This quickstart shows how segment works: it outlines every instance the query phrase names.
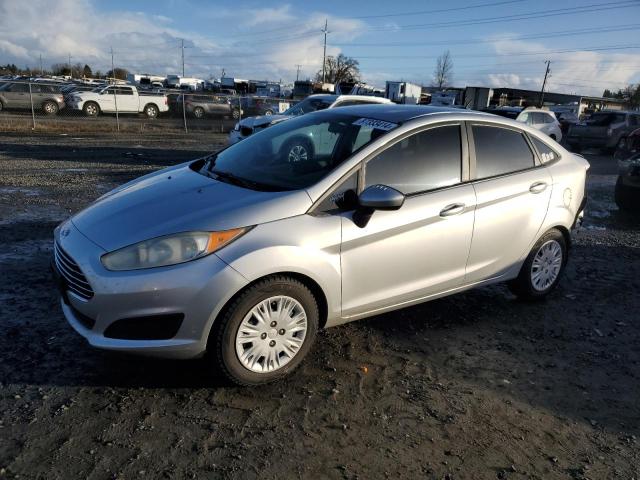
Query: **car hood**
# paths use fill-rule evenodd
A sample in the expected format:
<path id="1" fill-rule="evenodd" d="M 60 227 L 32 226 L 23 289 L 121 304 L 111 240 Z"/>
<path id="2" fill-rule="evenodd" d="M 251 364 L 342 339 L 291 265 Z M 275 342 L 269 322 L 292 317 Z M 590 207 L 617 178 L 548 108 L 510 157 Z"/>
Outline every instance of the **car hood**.
<path id="1" fill-rule="evenodd" d="M 173 233 L 191 231 L 218 231 L 259 224 L 305 213 L 312 204 L 306 191 L 263 192 L 248 189 L 214 180 L 191 169 L 188 163 L 153 173 L 128 183 L 105 195 L 72 218 L 73 224 L 88 238 L 106 251 L 112 251 L 138 242 Z"/>
<path id="2" fill-rule="evenodd" d="M 248 127 L 253 129 L 257 127 L 263 127 L 286 120 L 292 118 L 291 116 L 287 115 L 267 115 L 261 116 L 249 117 L 242 119 L 239 123 L 241 127 Z"/>

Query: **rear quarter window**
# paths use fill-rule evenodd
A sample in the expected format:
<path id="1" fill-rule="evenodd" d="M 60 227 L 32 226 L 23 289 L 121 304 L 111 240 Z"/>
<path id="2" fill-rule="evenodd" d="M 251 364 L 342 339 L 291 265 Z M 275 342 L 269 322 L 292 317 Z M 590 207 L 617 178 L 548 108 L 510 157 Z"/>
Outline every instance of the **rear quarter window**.
<path id="1" fill-rule="evenodd" d="M 533 136 L 530 136 L 532 142 L 537 151 L 538 151 L 539 157 L 542 163 L 548 163 L 553 161 L 559 158 L 559 155 L 550 147 L 547 144 Z"/>

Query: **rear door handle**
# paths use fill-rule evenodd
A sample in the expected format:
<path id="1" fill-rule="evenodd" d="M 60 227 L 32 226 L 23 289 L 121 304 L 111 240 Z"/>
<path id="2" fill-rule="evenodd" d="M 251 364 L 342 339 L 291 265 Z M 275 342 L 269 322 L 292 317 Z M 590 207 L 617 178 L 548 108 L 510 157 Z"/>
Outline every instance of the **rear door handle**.
<path id="1" fill-rule="evenodd" d="M 439 215 L 442 217 L 446 217 L 456 215 L 463 213 L 463 212 L 465 208 L 465 204 L 461 203 L 455 203 L 446 206 L 440 211 Z"/>
<path id="2" fill-rule="evenodd" d="M 531 185 L 529 189 L 530 192 L 536 194 L 543 192 L 547 187 L 547 183 L 545 182 L 539 181 L 541 182 L 536 182 Z"/>

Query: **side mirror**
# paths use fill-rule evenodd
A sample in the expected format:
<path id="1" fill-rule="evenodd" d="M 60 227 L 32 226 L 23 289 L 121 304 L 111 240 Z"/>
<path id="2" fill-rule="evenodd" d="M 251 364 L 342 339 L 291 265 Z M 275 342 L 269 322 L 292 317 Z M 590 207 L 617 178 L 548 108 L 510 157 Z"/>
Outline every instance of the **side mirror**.
<path id="1" fill-rule="evenodd" d="M 377 184 L 369 187 L 362 191 L 358 198 L 359 206 L 365 209 L 380 210 L 396 210 L 402 207 L 405 199 L 405 195 L 394 188 L 385 185 Z"/>

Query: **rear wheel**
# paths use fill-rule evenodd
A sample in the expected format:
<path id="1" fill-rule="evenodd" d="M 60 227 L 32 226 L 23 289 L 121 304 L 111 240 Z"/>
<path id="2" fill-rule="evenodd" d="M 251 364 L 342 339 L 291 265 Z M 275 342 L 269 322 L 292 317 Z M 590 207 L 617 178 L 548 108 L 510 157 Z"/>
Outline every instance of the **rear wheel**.
<path id="1" fill-rule="evenodd" d="M 234 383 L 246 386 L 268 383 L 284 377 L 298 366 L 310 349 L 315 339 L 319 322 L 319 313 L 316 299 L 310 290 L 302 283 L 290 277 L 277 275 L 266 278 L 251 286 L 239 295 L 216 321 L 209 344 L 209 353 L 215 356 L 217 365 L 225 376 Z"/>
<path id="2" fill-rule="evenodd" d="M 205 114 L 205 112 L 203 108 L 201 107 L 196 107 L 193 112 L 195 118 L 201 119 L 204 118 Z"/>
<path id="3" fill-rule="evenodd" d="M 0 110 L 1 112 L 4 108 L 4 106 L 2 102 L 0 100 Z"/>
<path id="4" fill-rule="evenodd" d="M 273 115 L 273 111 L 271 110 L 266 110 L 264 113 L 265 116 L 269 116 Z"/>
<path id="5" fill-rule="evenodd" d="M 240 118 L 240 111 L 237 109 L 232 109 L 232 118 L 236 120 Z"/>
<path id="6" fill-rule="evenodd" d="M 98 115 L 100 111 L 99 106 L 94 102 L 86 102 L 83 107 L 83 111 L 86 116 L 89 116 L 94 117 Z"/>
<path id="7" fill-rule="evenodd" d="M 153 104 L 149 104 L 145 106 L 144 111 L 145 115 L 149 118 L 156 118 L 158 115 L 159 111 L 157 106 Z"/>
<path id="8" fill-rule="evenodd" d="M 524 263 L 517 278 L 508 283 L 510 290 L 517 296 L 526 300 L 537 300 L 543 298 L 556 288 L 566 265 L 567 257 L 567 245 L 563 235 L 558 229 L 552 229 L 546 233 L 537 241 Z"/>
<path id="9" fill-rule="evenodd" d="M 54 115 L 58 113 L 59 109 L 58 104 L 52 101 L 45 101 L 42 106 L 42 109 L 45 114 L 50 115 Z"/>

